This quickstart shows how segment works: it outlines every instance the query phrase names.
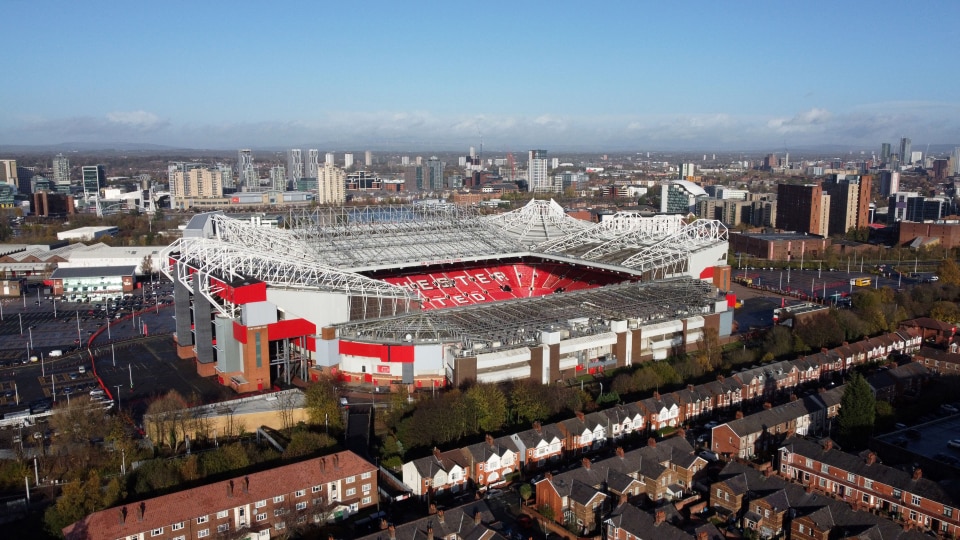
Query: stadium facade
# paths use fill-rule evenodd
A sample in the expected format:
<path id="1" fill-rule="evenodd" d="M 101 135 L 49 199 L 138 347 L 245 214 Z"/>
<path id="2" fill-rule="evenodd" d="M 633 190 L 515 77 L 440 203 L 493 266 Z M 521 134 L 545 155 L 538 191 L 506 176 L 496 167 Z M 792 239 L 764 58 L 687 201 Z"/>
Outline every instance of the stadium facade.
<path id="1" fill-rule="evenodd" d="M 644 217 L 624 212 L 597 224 L 570 218 L 556 202 L 534 200 L 522 208 L 502 214 L 484 215 L 477 209 L 445 205 L 316 208 L 291 211 L 288 229 L 262 229 L 218 213 L 198 214 L 188 224 L 181 239 L 164 249 L 162 271 L 174 281 L 176 337 L 181 357 L 196 359 L 198 372 L 242 392 L 266 388 L 274 381 L 317 378 L 323 372 L 345 381 L 386 388 L 399 383 L 418 388 L 520 379 L 549 383 L 579 374 L 658 359 L 698 346 L 709 327 L 722 337 L 730 334 L 733 322 L 727 260 L 727 229 L 716 220 L 687 221 L 675 214 Z"/>

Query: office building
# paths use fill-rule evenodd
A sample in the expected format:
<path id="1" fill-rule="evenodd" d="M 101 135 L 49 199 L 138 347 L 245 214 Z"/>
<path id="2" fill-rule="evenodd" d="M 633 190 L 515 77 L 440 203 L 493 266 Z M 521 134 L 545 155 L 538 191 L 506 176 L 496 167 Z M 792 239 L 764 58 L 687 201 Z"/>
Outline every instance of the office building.
<path id="1" fill-rule="evenodd" d="M 345 169 L 349 169 L 353 167 L 354 163 L 354 155 L 351 153 L 345 153 L 344 156 L 344 167 Z"/>
<path id="2" fill-rule="evenodd" d="M 950 162 L 950 175 L 960 175 L 960 147 L 956 147 L 951 155 Z"/>
<path id="3" fill-rule="evenodd" d="M 697 212 L 697 202 L 708 198 L 707 194 L 700 186 L 685 180 L 675 180 L 661 185 L 661 213 L 678 214 L 685 214 Z"/>
<path id="4" fill-rule="evenodd" d="M 827 235 L 822 229 L 823 209 L 823 190 L 819 184 L 794 185 L 788 184 L 778 184 L 777 196 L 776 220 L 778 229 L 810 234 Z"/>
<path id="5" fill-rule="evenodd" d="M 365 166 L 370 168 L 373 164 L 373 156 L 372 151 L 368 150 L 365 153 Z"/>
<path id="6" fill-rule="evenodd" d="M 105 186 L 106 180 L 105 171 L 102 165 L 82 166 L 82 184 L 85 198 L 98 197 L 101 189 Z"/>
<path id="7" fill-rule="evenodd" d="M 53 185 L 55 190 L 59 193 L 69 193 L 70 177 L 70 168 L 69 159 L 67 158 L 61 153 L 54 157 L 53 162 Z"/>
<path id="8" fill-rule="evenodd" d="M 325 155 L 325 160 L 324 164 L 328 166 L 333 166 L 335 163 L 335 154 L 331 152 L 327 152 Z"/>
<path id="9" fill-rule="evenodd" d="M 900 139 L 900 151 L 899 156 L 901 165 L 909 165 L 912 154 L 912 142 L 910 138 L 904 137 Z"/>
<path id="10" fill-rule="evenodd" d="M 908 198 L 906 204 L 905 221 L 920 222 L 926 222 L 939 220 L 947 215 L 951 207 L 949 199 L 942 197 L 922 197 L 918 196 Z"/>
<path id="11" fill-rule="evenodd" d="M 220 172 L 222 185 L 225 190 L 235 190 L 235 185 L 232 167 L 226 164 L 221 163 L 217 163 L 216 167 Z"/>
<path id="12" fill-rule="evenodd" d="M 891 143 L 882 143 L 880 155 L 880 159 L 883 164 L 887 164 L 890 163 L 891 157 Z"/>
<path id="13" fill-rule="evenodd" d="M 318 204 L 343 204 L 345 201 L 345 194 L 346 172 L 342 169 L 330 164 L 326 164 L 318 169 L 317 184 L 317 198 L 316 200 Z"/>
<path id="14" fill-rule="evenodd" d="M 546 150 L 530 150 L 528 154 L 528 169 L 527 176 L 529 191 L 537 193 L 559 192 L 561 190 L 548 175 L 548 159 Z"/>
<path id="15" fill-rule="evenodd" d="M 895 192 L 889 196 L 887 220 L 888 224 L 893 224 L 907 219 L 907 202 L 909 199 L 919 197 L 919 193 L 915 192 Z"/>
<path id="16" fill-rule="evenodd" d="M 296 186 L 298 182 L 304 175 L 304 169 L 303 158 L 301 149 L 292 149 L 288 151 L 288 160 L 286 172 L 289 175 L 290 185 Z M 286 190 L 286 181 L 281 185 L 275 182 L 273 182 L 274 189 Z"/>
<path id="17" fill-rule="evenodd" d="M 884 170 L 879 172 L 880 180 L 880 196 L 888 197 L 899 191 L 899 187 L 900 173 L 896 171 Z"/>
<path id="18" fill-rule="evenodd" d="M 696 176 L 696 165 L 693 163 L 682 163 L 679 169 L 679 179 L 684 180 Z"/>

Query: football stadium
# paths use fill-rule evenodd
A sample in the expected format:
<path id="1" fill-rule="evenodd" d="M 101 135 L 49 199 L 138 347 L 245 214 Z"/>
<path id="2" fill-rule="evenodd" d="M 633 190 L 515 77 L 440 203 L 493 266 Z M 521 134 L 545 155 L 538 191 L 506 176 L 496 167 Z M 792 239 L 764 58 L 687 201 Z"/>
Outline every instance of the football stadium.
<path id="1" fill-rule="evenodd" d="M 291 211 L 284 228 L 266 228 L 216 212 L 192 217 L 179 240 L 164 249 L 162 271 L 174 281 L 175 337 L 181 357 L 195 359 L 198 372 L 242 393 L 297 379 L 312 380 L 322 374 L 385 391 L 400 383 L 416 389 L 525 378 L 547 383 L 648 360 L 664 359 L 674 352 L 694 349 L 711 328 L 721 337 L 731 334 L 733 321 L 727 229 L 716 220 L 689 220 L 677 215 L 644 216 L 622 211 L 596 223 L 571 218 L 556 201 L 532 200 L 520 209 L 489 215 L 476 208 L 440 204 L 366 207 L 324 207 Z"/>

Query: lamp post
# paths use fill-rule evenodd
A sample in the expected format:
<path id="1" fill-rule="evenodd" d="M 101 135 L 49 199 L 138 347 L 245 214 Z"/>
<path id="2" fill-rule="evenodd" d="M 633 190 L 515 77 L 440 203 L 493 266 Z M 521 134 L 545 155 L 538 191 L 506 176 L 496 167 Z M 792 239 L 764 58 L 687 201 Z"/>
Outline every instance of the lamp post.
<path id="1" fill-rule="evenodd" d="M 119 385 L 114 385 L 117 390 L 116 399 L 118 412 L 119 412 L 121 407 L 120 398 L 120 389 L 122 385 L 117 384 Z"/>

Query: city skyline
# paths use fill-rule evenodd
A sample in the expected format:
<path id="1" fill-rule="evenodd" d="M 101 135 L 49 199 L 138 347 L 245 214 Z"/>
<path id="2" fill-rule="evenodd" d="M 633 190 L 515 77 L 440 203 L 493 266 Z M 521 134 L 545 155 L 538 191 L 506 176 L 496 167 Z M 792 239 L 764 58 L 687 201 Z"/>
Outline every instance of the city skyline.
<path id="1" fill-rule="evenodd" d="M 0 146 L 133 143 L 186 148 L 453 148 L 476 146 L 518 152 L 529 148 L 683 150 L 725 150 L 841 145 L 876 151 L 880 143 L 912 138 L 915 147 L 960 143 L 960 102 L 954 94 L 958 76 L 950 68 L 958 36 L 933 24 L 908 24 L 952 20 L 960 13 L 960 3 L 936 2 L 912 7 L 905 18 L 902 2 L 792 4 L 690 2 L 682 7 L 656 5 L 506 4 L 484 4 L 483 9 L 455 4 L 412 6 L 382 2 L 319 6 L 294 1 L 272 11 L 256 3 L 168 3 L 140 6 L 134 14 L 88 4 L 11 2 L 7 9 L 9 19 L 23 22 L 7 27 L 9 54 L 0 59 L 5 71 L 18 77 L 1 91 L 6 105 L 0 113 Z M 54 31 L 39 33 L 28 21 L 40 21 Z"/>

